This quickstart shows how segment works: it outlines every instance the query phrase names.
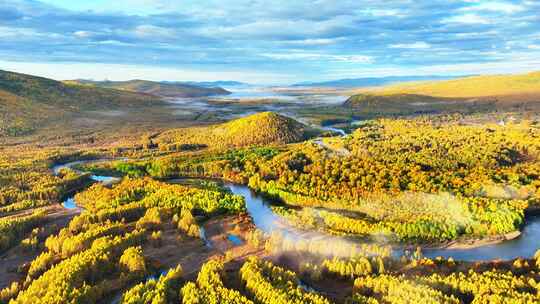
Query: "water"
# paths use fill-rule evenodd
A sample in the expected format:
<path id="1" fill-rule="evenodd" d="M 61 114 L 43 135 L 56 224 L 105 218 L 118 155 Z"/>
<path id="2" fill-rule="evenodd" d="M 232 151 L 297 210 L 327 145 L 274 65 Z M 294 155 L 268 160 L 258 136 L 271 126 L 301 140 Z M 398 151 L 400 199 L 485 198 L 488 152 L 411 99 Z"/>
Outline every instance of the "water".
<path id="1" fill-rule="evenodd" d="M 162 276 L 166 276 L 169 272 L 172 269 L 165 269 L 160 271 L 156 274 L 152 274 L 146 277 L 145 280 L 147 282 L 151 280 L 153 280 L 158 281 Z"/>
<path id="2" fill-rule="evenodd" d="M 314 293 L 319 293 L 319 291 L 318 291 L 312 287 L 308 285 L 308 284 L 301 280 L 298 280 L 297 285 L 298 283 L 298 286 L 304 290 L 304 291 Z"/>
<path id="3" fill-rule="evenodd" d="M 232 87 L 228 89 L 231 93 L 231 94 L 213 97 L 213 99 L 276 99 L 292 101 L 297 99 L 294 95 L 277 92 L 269 88 L 261 87 Z"/>
<path id="4" fill-rule="evenodd" d="M 253 100 L 270 99 L 284 101 L 299 104 L 311 103 L 316 104 L 342 104 L 348 97 L 343 95 L 328 93 L 327 94 L 323 93 L 310 92 L 301 90 L 293 90 L 268 87 L 247 86 L 245 87 L 236 87 L 226 88 L 232 93 L 228 95 L 216 96 L 211 97 L 211 99 L 219 99 L 228 100 L 232 99 L 245 100 Z"/>
<path id="5" fill-rule="evenodd" d="M 239 246 L 243 244 L 243 242 L 239 236 L 232 234 L 228 234 L 227 239 L 231 242 L 236 246 Z"/>
<path id="6" fill-rule="evenodd" d="M 200 237 L 203 241 L 204 242 L 206 247 L 211 248 L 213 247 L 211 242 L 206 236 L 206 232 L 203 226 L 199 228 L 199 233 Z"/>
<path id="7" fill-rule="evenodd" d="M 120 179 L 116 177 L 105 176 L 95 175 L 91 175 L 90 178 L 95 181 L 100 182 L 106 185 L 108 185 L 119 181 Z"/>
<path id="8" fill-rule="evenodd" d="M 519 257 L 532 257 L 536 251 L 540 248 L 540 243 L 537 238 L 540 238 L 540 216 L 536 216 L 528 219 L 527 224 L 518 238 L 491 245 L 468 249 L 446 249 L 424 250 L 424 256 L 434 258 L 439 256 L 447 258 L 451 257 L 456 260 L 473 261 L 481 261 L 498 259 L 507 260 Z M 224 184 L 233 194 L 240 195 L 245 198 L 247 210 L 257 228 L 268 234 L 277 231 L 282 233 L 288 237 L 294 238 L 327 239 L 330 241 L 340 239 L 340 238 L 327 235 L 315 232 L 307 232 L 301 231 L 283 221 L 281 217 L 274 213 L 270 207 L 270 201 L 266 198 L 255 193 L 247 186 L 229 183 Z M 73 198 L 68 198 L 62 205 L 69 209 L 78 208 Z M 207 247 L 211 248 L 212 244 L 206 237 L 205 229 L 201 227 L 200 232 L 201 239 L 204 241 Z M 56 166 L 53 169 L 56 174 L 63 168 L 82 163 L 82 161 Z M 241 240 L 236 235 L 229 234 L 228 239 L 236 245 L 241 245 Z M 100 176 L 95 176 L 96 180 L 103 182 L 112 181 L 114 177 Z M 403 253 L 398 249 L 395 254 L 398 256 Z"/>
<path id="9" fill-rule="evenodd" d="M 76 161 L 70 162 L 63 164 L 55 165 L 52 169 L 55 175 L 59 175 L 63 169 L 70 169 L 79 174 L 83 174 L 84 172 L 72 168 L 73 166 L 93 162 L 99 162 L 105 160 L 90 160 L 86 161 Z M 120 178 L 108 176 L 95 175 L 91 175 L 90 179 L 101 183 L 105 185 L 110 185 L 119 181 L 120 181 Z M 72 210 L 75 209 L 84 209 L 77 205 L 74 196 L 68 198 L 61 204 L 64 208 Z"/>
<path id="10" fill-rule="evenodd" d="M 496 259 L 507 260 L 519 257 L 532 257 L 539 248 L 540 250 L 540 217 L 536 216 L 529 219 L 521 234 L 518 238 L 496 244 L 484 246 L 476 248 L 466 249 L 448 249 L 424 250 L 423 254 L 427 257 L 434 258 L 440 256 L 447 258 L 451 257 L 456 260 L 474 261 L 483 260 L 492 260 Z"/>
<path id="11" fill-rule="evenodd" d="M 348 134 L 342 129 L 331 127 L 321 127 L 322 130 L 325 130 L 337 133 L 341 135 L 341 136 L 345 136 Z"/>
<path id="12" fill-rule="evenodd" d="M 455 260 L 472 261 L 482 261 L 498 259 L 507 260 L 519 257 L 532 257 L 540 247 L 540 217 L 536 216 L 528 219 L 520 237 L 515 239 L 491 245 L 468 249 L 447 249 L 425 250 L 423 253 L 425 257 L 434 258 L 439 256 L 447 258 L 451 257 Z M 275 214 L 269 206 L 269 201 L 265 198 L 256 194 L 246 186 L 227 183 L 225 185 L 235 194 L 245 197 L 247 210 L 253 219 L 255 225 L 265 233 L 270 234 L 274 231 L 284 232 L 293 237 L 306 237 L 301 232 L 283 222 L 281 218 Z M 397 248 L 396 257 L 402 254 L 401 250 Z"/>
<path id="13" fill-rule="evenodd" d="M 62 204 L 63 207 L 67 209 L 75 209 L 79 208 L 76 204 L 74 197 L 69 197 L 71 198 L 66 199 Z"/>
<path id="14" fill-rule="evenodd" d="M 331 93 L 318 93 L 298 91 L 281 90 L 277 88 L 247 86 L 245 87 L 239 87 L 227 88 L 232 94 L 206 97 L 184 98 L 168 98 L 170 112 L 179 116 L 193 117 L 195 115 L 203 114 L 218 117 L 222 119 L 232 119 L 245 116 L 250 113 L 255 113 L 265 111 L 272 111 L 281 113 L 290 112 L 297 113 L 304 110 L 308 107 L 314 109 L 342 104 L 347 98 L 347 96 Z M 272 100 L 271 104 L 268 100 Z"/>
<path id="15" fill-rule="evenodd" d="M 254 193 L 251 189 L 246 186 L 228 183 L 224 185 L 231 190 L 233 194 L 243 196 L 246 202 L 246 208 L 257 228 L 270 235 L 274 231 L 281 231 L 283 227 L 277 224 L 282 221 L 279 216 L 274 213 L 263 197 Z"/>
<path id="16" fill-rule="evenodd" d="M 74 162 L 70 162 L 63 164 L 59 164 L 52 167 L 52 169 L 55 175 L 59 175 L 61 170 L 66 169 L 71 169 L 75 171 L 76 172 L 80 172 L 71 168 L 73 167 L 73 166 L 89 162 L 87 161 L 72 161 Z"/>

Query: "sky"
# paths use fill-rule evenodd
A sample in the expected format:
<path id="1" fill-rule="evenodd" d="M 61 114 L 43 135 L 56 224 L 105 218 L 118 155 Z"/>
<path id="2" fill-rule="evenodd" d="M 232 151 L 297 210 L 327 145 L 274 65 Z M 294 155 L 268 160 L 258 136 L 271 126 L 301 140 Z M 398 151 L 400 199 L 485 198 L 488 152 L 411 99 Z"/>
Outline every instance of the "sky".
<path id="1" fill-rule="evenodd" d="M 455 75 L 517 73 L 540 69 L 540 1 L 422 0 L 316 0 L 312 1 L 298 0 L 113 0 L 0 0 L 0 68 L 58 79 L 74 79 L 79 78 L 120 80 L 135 79 L 193 81 L 234 80 L 256 83 L 276 84 L 349 78 L 414 75 Z"/>

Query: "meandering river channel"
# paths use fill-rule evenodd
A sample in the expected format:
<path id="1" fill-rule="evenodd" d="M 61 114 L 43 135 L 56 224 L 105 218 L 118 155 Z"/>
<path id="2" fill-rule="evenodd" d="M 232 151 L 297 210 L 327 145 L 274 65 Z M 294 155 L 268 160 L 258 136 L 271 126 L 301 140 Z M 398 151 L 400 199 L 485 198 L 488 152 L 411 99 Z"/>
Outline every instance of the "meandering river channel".
<path id="1" fill-rule="evenodd" d="M 507 260 L 519 257 L 532 257 L 540 245 L 540 216 L 534 216 L 528 218 L 520 236 L 514 239 L 497 243 L 495 244 L 466 249 L 425 249 L 423 252 L 424 256 L 434 258 L 439 256 L 448 258 L 452 257 L 454 260 L 475 261 L 481 261 L 499 259 Z M 311 233 L 300 230 L 288 224 L 270 208 L 272 202 L 268 199 L 254 192 L 248 187 L 244 185 L 234 184 L 225 182 L 224 186 L 228 188 L 234 194 L 242 196 L 246 202 L 247 211 L 251 216 L 256 227 L 266 233 L 277 231 L 285 232 L 289 237 L 298 238 L 323 238 L 344 240 L 340 238 L 316 232 Z M 108 161 L 110 160 L 94 160 L 92 161 L 82 161 L 72 162 L 55 166 L 53 168 L 54 173 L 58 174 L 62 168 L 71 168 L 72 166 L 91 162 Z M 90 175 L 91 179 L 107 184 L 114 183 L 120 179 L 108 176 Z M 76 203 L 72 196 L 64 201 L 63 206 L 69 209 L 80 208 Z M 404 251 L 400 248 L 395 248 L 395 254 L 399 256 Z"/>

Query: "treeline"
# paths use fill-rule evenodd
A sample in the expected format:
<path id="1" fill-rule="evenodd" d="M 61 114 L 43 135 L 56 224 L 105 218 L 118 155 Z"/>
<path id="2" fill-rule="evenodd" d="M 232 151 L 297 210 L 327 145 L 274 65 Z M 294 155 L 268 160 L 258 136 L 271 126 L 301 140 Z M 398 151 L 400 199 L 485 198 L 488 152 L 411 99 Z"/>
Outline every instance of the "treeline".
<path id="1" fill-rule="evenodd" d="M 139 244 L 144 240 L 144 231 L 134 231 L 123 236 L 111 237 L 103 237 L 93 242 L 91 248 L 75 255 L 61 262 L 30 283 L 27 289 L 22 291 L 11 303 L 94 303 L 104 295 L 109 287 L 105 284 L 100 284 L 101 281 L 113 272 L 120 271 L 119 266 L 119 261 L 123 252 L 131 246 Z M 125 275 L 129 275 L 128 271 Z"/>
<path id="2" fill-rule="evenodd" d="M 25 151 L 20 153 L 4 153 L 0 154 L 0 216 L 5 216 L 11 213 L 44 206 L 60 202 L 65 196 L 83 188 L 89 185 L 92 181 L 87 174 L 80 175 L 68 169 L 62 170 L 58 175 L 54 175 L 51 168 L 55 163 L 59 162 L 68 161 L 76 157 L 90 157 L 91 154 L 83 153 L 76 153 L 52 150 L 47 150 L 43 151 Z"/>
<path id="3" fill-rule="evenodd" d="M 16 244 L 35 228 L 39 226 L 46 221 L 46 212 L 37 210 L 32 214 L 26 216 L 10 218 L 4 218 L 0 219 L 0 253 L 4 253 L 4 252 Z"/>
<path id="4" fill-rule="evenodd" d="M 189 282 L 185 284 L 181 291 L 182 303 L 185 304 L 212 303 L 235 304 L 251 304 L 255 303 L 242 295 L 239 291 L 225 287 L 222 278 L 224 263 L 214 260 L 210 260 L 202 266 L 197 278 L 197 282 Z"/>
<path id="5" fill-rule="evenodd" d="M 21 272 L 27 274 L 24 281 L 15 282 L 0 293 L 0 301 L 7 302 L 10 298 L 15 303 L 64 303 L 68 302 L 81 303 L 85 302 L 92 303 L 131 283 L 139 281 L 150 272 L 155 271 L 154 265 L 146 262 L 141 245 L 158 247 L 162 244 L 163 230 L 176 226 L 179 234 L 195 237 L 199 237 L 199 220 L 193 214 L 203 215 L 207 217 L 225 213 L 237 213 L 245 210 L 245 204 L 242 198 L 216 188 L 197 188 L 163 183 L 149 178 L 126 178 L 121 182 L 109 188 L 96 184 L 76 196 L 77 203 L 85 207 L 81 214 L 74 217 L 65 228 L 47 238 L 44 243 L 45 250 L 34 259 L 27 268 L 22 268 Z M 9 222 L 5 221 L 4 229 L 8 232 L 2 235 L 7 240 L 10 235 L 22 235 L 33 227 L 38 224 L 41 217 L 37 215 L 15 218 Z M 167 293 L 168 299 L 170 291 L 161 290 L 159 294 Z M 165 285 L 174 283 L 166 281 Z"/>
<path id="6" fill-rule="evenodd" d="M 120 303 L 125 304 L 144 304 L 148 303 L 157 304 L 180 303 L 179 298 L 179 292 L 182 281 L 182 269 L 180 265 L 175 268 L 170 270 L 165 274 L 160 276 L 157 280 L 153 278 L 143 283 L 138 284 L 123 293 Z"/>
<path id="7" fill-rule="evenodd" d="M 95 184 L 87 190 L 76 195 L 75 200 L 87 210 L 97 212 L 104 210 L 118 208 L 128 205 L 133 202 L 138 202 L 140 206 L 147 208 L 158 207 L 172 209 L 179 211 L 183 209 L 191 210 L 195 209 L 200 210 L 209 214 L 215 213 L 226 212 L 236 213 L 245 210 L 243 198 L 222 191 L 197 189 L 175 184 L 169 184 L 148 178 L 124 178 L 122 182 L 112 188 L 106 187 L 100 184 Z"/>
<path id="8" fill-rule="evenodd" d="M 296 274 L 293 272 L 274 265 L 271 262 L 259 260 L 253 256 L 245 262 L 240 271 L 241 280 L 245 285 L 247 291 L 255 298 L 258 303 L 278 304 L 279 303 L 299 303 L 322 304 L 328 304 L 332 302 L 315 292 L 307 291 L 299 285 L 299 280 Z"/>

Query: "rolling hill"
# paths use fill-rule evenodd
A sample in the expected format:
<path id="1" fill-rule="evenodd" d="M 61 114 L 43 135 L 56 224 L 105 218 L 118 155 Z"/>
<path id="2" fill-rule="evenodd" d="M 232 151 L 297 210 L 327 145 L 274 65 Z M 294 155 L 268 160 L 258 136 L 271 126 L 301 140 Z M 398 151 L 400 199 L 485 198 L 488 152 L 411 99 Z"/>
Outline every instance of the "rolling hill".
<path id="1" fill-rule="evenodd" d="M 352 90 L 352 95 L 342 106 L 351 109 L 352 115 L 359 116 L 400 115 L 451 112 L 460 112 L 465 113 L 487 111 L 540 111 L 540 72 L 515 75 L 493 75 L 466 77 L 457 79 L 438 81 L 408 83 L 385 86 L 380 88 L 362 89 Z"/>
<path id="2" fill-rule="evenodd" d="M 448 98 L 414 94 L 393 94 L 383 95 L 365 93 L 353 95 L 344 102 L 343 107 L 350 109 L 353 116 L 366 118 L 370 117 L 385 116 L 389 115 L 393 116 L 423 114 L 432 114 L 450 112 L 455 112 L 466 113 L 478 111 L 491 111 L 496 109 L 495 100 L 475 100 L 473 101 L 460 98 Z"/>
<path id="3" fill-rule="evenodd" d="M 151 106 L 162 102 L 160 98 L 152 95 L 101 88 L 57 81 L 50 79 L 0 70 L 0 136 L 5 135 L 15 136 L 30 133 L 38 127 L 44 125 L 49 121 L 54 121 L 71 117 L 75 115 L 90 111 L 97 111 L 144 107 Z"/>
<path id="4" fill-rule="evenodd" d="M 164 147 L 170 150 L 179 150 L 203 148 L 217 149 L 258 145 L 284 144 L 301 141 L 309 137 L 316 132 L 307 126 L 295 120 L 273 112 L 262 112 L 234 120 L 221 124 L 203 127 L 186 128 L 169 130 L 159 135 L 156 139 L 156 143 L 162 148 Z"/>
<path id="5" fill-rule="evenodd" d="M 107 88 L 133 92 L 137 92 L 142 93 L 165 97 L 200 97 L 218 95 L 225 95 L 230 94 L 230 92 L 220 87 L 212 87 L 200 86 L 193 84 L 170 82 L 158 82 L 143 80 L 115 81 L 101 81 L 79 80 L 69 81 L 69 83 L 74 83 L 97 87 Z"/>
<path id="6" fill-rule="evenodd" d="M 500 98 L 522 96 L 527 99 L 535 96 L 533 99 L 537 100 L 540 93 L 540 71 L 525 74 L 507 75 L 494 75 L 474 76 L 435 82 L 424 82 L 410 83 L 390 85 L 374 91 L 380 94 L 415 94 L 441 97 L 464 98 L 493 97 L 498 97 Z"/>

